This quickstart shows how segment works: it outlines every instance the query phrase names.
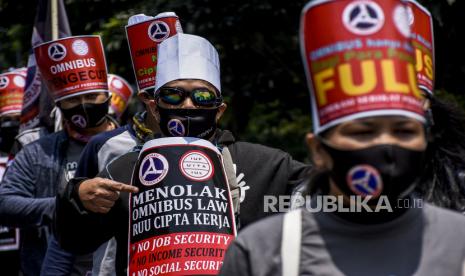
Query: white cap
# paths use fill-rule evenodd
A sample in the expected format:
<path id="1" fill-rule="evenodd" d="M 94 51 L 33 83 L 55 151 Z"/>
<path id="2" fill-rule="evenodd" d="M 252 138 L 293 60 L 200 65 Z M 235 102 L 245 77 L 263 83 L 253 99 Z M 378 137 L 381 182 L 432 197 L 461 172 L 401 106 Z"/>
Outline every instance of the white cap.
<path id="1" fill-rule="evenodd" d="M 174 12 L 162 12 L 158 14 L 154 17 L 154 19 L 158 19 L 168 17 L 177 17 L 176 13 Z"/>
<path id="2" fill-rule="evenodd" d="M 204 38 L 193 35 L 180 33 L 163 41 L 158 47 L 158 56 L 155 91 L 170 81 L 181 79 L 197 79 L 206 81 L 212 84 L 221 94 L 220 73 L 220 67 L 218 53 L 212 44 Z"/>
<path id="3" fill-rule="evenodd" d="M 142 14 L 138 14 L 131 16 L 128 20 L 128 26 L 137 24 L 143 22 L 153 19 L 154 19 L 154 17 L 145 15 L 145 14 L 140 13 Z"/>
<path id="4" fill-rule="evenodd" d="M 168 17 L 177 17 L 176 13 L 174 12 L 163 12 L 158 14 L 154 17 L 152 16 L 148 16 L 142 13 L 131 16 L 128 20 L 128 26 L 134 25 L 139 23 L 154 19 L 158 19 Z"/>

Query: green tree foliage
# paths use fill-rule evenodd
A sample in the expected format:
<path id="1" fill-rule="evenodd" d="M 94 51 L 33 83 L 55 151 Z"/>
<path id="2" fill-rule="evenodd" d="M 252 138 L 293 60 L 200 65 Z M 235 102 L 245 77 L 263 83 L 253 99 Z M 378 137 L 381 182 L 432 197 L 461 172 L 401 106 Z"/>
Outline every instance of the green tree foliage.
<path id="1" fill-rule="evenodd" d="M 218 49 L 221 61 L 223 93 L 229 106 L 221 126 L 230 129 L 241 139 L 262 143 L 289 151 L 299 159 L 303 160 L 307 155 L 303 137 L 311 128 L 309 97 L 299 49 L 298 32 L 301 9 L 309 1 L 255 0 L 234 0 L 230 1 L 198 0 L 127 0 L 123 1 L 109 0 L 65 0 L 72 33 L 76 35 L 87 34 L 101 34 L 105 46 L 109 71 L 121 75 L 134 84 L 135 80 L 132 70 L 124 28 L 130 16 L 139 13 L 154 15 L 166 11 L 174 11 L 179 15 L 184 32 L 203 36 L 209 39 Z M 440 91 L 439 96 L 450 98 L 465 106 L 464 88 L 465 66 L 465 53 L 461 39 L 465 34 L 462 18 L 465 13 L 465 1 L 437 0 L 425 0 L 421 2 L 433 13 L 436 41 L 436 88 Z M 0 71 L 12 67 L 26 65 L 35 11 L 35 1 L 17 0 L 0 0 Z"/>

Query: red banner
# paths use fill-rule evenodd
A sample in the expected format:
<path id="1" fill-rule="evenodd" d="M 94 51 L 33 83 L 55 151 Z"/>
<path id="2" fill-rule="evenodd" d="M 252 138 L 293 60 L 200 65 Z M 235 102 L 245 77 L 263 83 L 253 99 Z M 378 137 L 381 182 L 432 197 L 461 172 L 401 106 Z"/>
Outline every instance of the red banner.
<path id="1" fill-rule="evenodd" d="M 130 196 L 130 214 L 128 275 L 215 275 L 219 273 L 226 251 L 236 234 L 232 203 L 227 180 L 223 167 L 221 154 L 209 141 L 193 138 L 176 138 L 172 137 L 152 140 L 144 145 L 134 171 L 132 183 L 139 188 L 139 192 Z"/>
<path id="2" fill-rule="evenodd" d="M 312 91 L 312 107 L 315 131 L 317 133 L 344 121 L 374 115 L 405 115 L 423 120 L 423 112 L 421 104 L 421 93 L 417 87 L 414 64 L 414 51 L 410 39 L 410 30 L 407 19 L 406 6 L 399 0 L 381 1 L 351 0 L 333 1 L 324 0 L 310 2 L 303 10 L 300 33 L 302 54 L 310 87 Z"/>
<path id="3" fill-rule="evenodd" d="M 25 67 L 20 67 L 22 68 L 15 69 L 14 72 L 17 72 L 25 77 L 27 77 L 27 73 L 28 69 Z"/>
<path id="4" fill-rule="evenodd" d="M 36 60 L 41 73 L 46 82 L 48 89 L 52 94 L 55 101 L 72 96 L 93 92 L 108 92 L 107 73 L 105 57 L 101 40 L 99 36 L 75 36 L 61 39 L 41 44 L 34 48 Z"/>
<path id="5" fill-rule="evenodd" d="M 134 92 L 130 84 L 123 78 L 119 76 L 112 74 L 108 74 L 108 82 L 109 90 L 112 94 L 111 103 L 110 107 L 116 115 L 119 118 L 123 113 L 126 109 L 129 101 Z"/>
<path id="6" fill-rule="evenodd" d="M 179 19 L 174 13 L 163 13 L 152 19 L 131 25 L 126 26 L 126 31 L 133 67 L 139 90 L 155 87 L 155 82 L 157 58 L 157 47 L 162 41 L 183 31 L 182 30 Z"/>
<path id="7" fill-rule="evenodd" d="M 23 72 L 17 71 L 9 72 L 0 75 L 0 116 L 10 114 L 17 113 L 21 113 L 22 107 L 24 90 L 26 81 L 26 77 L 24 76 Z"/>
<path id="8" fill-rule="evenodd" d="M 434 70 L 435 66 L 434 59 L 434 45 L 433 24 L 431 15 L 428 10 L 415 1 L 411 0 L 408 0 L 408 18 L 412 33 L 412 43 L 415 50 L 415 59 L 416 63 L 415 65 L 417 76 L 418 86 L 428 92 L 432 94 L 434 89 Z"/>

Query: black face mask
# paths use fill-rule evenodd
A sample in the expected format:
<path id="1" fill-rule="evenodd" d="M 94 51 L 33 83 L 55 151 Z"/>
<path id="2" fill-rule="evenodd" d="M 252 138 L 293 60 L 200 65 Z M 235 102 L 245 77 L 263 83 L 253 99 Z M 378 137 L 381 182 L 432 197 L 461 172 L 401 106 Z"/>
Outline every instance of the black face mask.
<path id="1" fill-rule="evenodd" d="M 165 136 L 178 137 L 195 137 L 205 139 L 211 138 L 216 129 L 216 115 L 218 111 L 218 108 L 210 109 L 170 109 L 158 107 L 160 118 L 160 126 L 161 130 Z"/>
<path id="2" fill-rule="evenodd" d="M 65 109 L 61 108 L 60 109 L 65 119 L 77 129 L 83 129 L 95 127 L 100 125 L 105 122 L 105 116 L 108 114 L 110 96 L 105 102 L 97 104 L 93 103 L 87 103 L 81 104 L 69 109 Z"/>
<path id="3" fill-rule="evenodd" d="M 0 136 L 0 151 L 4 152 L 5 153 L 9 153 L 14 144 L 15 138 L 18 134 L 19 128 L 19 122 L 15 120 L 13 121 L 9 121 L 3 122 L 1 123 Z"/>
<path id="4" fill-rule="evenodd" d="M 333 147 L 322 141 L 322 145 L 331 157 L 333 161 L 333 167 L 330 172 L 330 176 L 341 191 L 348 196 L 353 195 L 359 195 L 363 197 L 370 195 L 375 199 L 381 195 L 387 196 L 389 200 L 394 200 L 405 197 L 411 192 L 415 185 L 417 180 L 421 175 L 424 165 L 424 151 L 411 150 L 395 145 L 379 145 L 357 150 L 340 150 Z"/>

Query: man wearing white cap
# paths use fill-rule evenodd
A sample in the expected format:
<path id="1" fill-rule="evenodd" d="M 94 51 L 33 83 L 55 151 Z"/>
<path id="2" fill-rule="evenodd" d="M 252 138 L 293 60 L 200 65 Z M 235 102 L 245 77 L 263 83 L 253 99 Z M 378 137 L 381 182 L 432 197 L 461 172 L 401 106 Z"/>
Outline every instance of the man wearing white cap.
<path id="1" fill-rule="evenodd" d="M 106 66 L 100 38 L 95 36 L 80 36 L 67 38 L 42 44 L 35 48 L 37 64 L 45 80 L 51 95 L 64 117 L 64 130 L 46 136 L 34 142 L 27 145 L 18 153 L 7 171 L 0 187 L 0 224 L 21 227 L 21 268 L 24 275 L 39 275 L 51 232 L 51 223 L 53 219 L 55 208 L 55 197 L 57 193 L 63 190 L 68 180 L 74 177 L 79 157 L 85 145 L 92 136 L 105 131 L 115 129 L 116 123 L 107 115 L 110 101 L 107 81 Z M 81 263 L 75 267 L 79 274 L 84 274 L 89 267 L 90 257 L 81 259 Z"/>
<path id="2" fill-rule="evenodd" d="M 151 104 L 151 111 L 158 122 L 164 136 L 191 136 L 209 140 L 221 149 L 228 148 L 236 171 L 237 179 L 241 188 L 240 225 L 244 226 L 266 215 L 263 210 L 263 195 L 279 195 L 289 193 L 293 184 L 299 181 L 308 171 L 309 167 L 293 160 L 287 153 L 260 145 L 236 141 L 230 132 L 217 129 L 217 123 L 226 108 L 226 104 L 222 101 L 220 79 L 219 57 L 215 49 L 206 39 L 193 35 L 179 34 L 166 40 L 159 45 L 155 99 Z M 117 271 L 121 273 L 127 268 L 127 232 L 128 228 L 127 207 L 128 192 L 136 192 L 137 188 L 122 183 L 130 183 L 133 167 L 137 159 L 138 152 L 133 152 L 122 156 L 113 161 L 100 176 L 105 177 L 88 180 L 75 179 L 70 182 L 64 194 L 58 198 L 57 219 L 57 226 L 60 242 L 64 248 L 80 253 L 90 252 L 114 235 L 118 242 L 117 263 Z"/>
<path id="3" fill-rule="evenodd" d="M 156 80 L 155 95 L 156 101 L 152 103 L 152 111 L 159 122 L 161 130 L 165 136 L 186 136 L 211 139 L 215 133 L 217 123 L 226 109 L 226 105 L 222 100 L 220 78 L 219 58 L 215 48 L 205 39 L 191 35 L 181 34 L 160 44 L 158 61 L 157 65 L 158 69 Z"/>

